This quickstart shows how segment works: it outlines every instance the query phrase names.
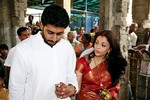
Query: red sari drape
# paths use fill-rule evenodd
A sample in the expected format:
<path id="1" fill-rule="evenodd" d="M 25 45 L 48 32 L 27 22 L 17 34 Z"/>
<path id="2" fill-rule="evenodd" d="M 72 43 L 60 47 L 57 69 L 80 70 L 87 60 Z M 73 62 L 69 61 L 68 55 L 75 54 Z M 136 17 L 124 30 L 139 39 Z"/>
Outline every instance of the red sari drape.
<path id="1" fill-rule="evenodd" d="M 118 100 L 118 92 L 120 88 L 119 82 L 115 87 L 112 87 L 112 82 L 110 74 L 107 69 L 106 65 L 106 61 L 104 61 L 92 69 L 90 67 L 88 63 L 87 62 L 85 57 L 83 57 L 81 58 L 77 61 L 76 71 L 78 71 L 82 73 L 83 74 L 82 79 L 81 88 L 78 94 L 77 95 L 77 100 L 102 100 L 101 96 L 99 95 L 99 91 L 105 89 L 107 89 L 111 94 L 113 98 L 113 100 Z"/>

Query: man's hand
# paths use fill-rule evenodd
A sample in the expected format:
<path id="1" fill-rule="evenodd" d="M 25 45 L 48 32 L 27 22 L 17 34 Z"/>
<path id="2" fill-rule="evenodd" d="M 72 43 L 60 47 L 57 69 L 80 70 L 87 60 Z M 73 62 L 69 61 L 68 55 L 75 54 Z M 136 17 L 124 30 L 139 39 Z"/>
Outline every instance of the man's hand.
<path id="1" fill-rule="evenodd" d="M 56 87 L 55 94 L 56 92 L 57 97 L 62 99 L 72 96 L 70 95 L 74 95 L 76 91 L 75 87 L 72 85 L 71 84 L 67 85 L 61 82 L 60 83 L 55 85 Z"/>

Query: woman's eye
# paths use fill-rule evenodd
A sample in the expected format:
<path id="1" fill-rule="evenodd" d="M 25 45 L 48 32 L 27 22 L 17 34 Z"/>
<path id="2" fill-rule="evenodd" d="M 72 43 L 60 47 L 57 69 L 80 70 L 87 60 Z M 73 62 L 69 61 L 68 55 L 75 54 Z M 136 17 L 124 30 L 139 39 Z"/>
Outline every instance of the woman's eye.
<path id="1" fill-rule="evenodd" d="M 106 47 L 106 45 L 102 44 L 103 47 Z"/>
<path id="2" fill-rule="evenodd" d="M 95 43 L 96 44 L 98 44 L 97 40 Z"/>

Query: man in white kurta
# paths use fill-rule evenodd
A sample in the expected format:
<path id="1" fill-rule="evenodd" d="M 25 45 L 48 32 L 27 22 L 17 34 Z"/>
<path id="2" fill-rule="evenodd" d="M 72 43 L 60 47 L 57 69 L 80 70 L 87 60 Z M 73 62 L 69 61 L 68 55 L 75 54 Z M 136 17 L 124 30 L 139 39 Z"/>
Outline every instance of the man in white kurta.
<path id="1" fill-rule="evenodd" d="M 129 32 L 128 39 L 129 43 L 127 44 L 129 44 L 128 48 L 130 49 L 136 46 L 137 45 L 137 41 L 138 37 L 137 37 L 136 33 L 135 33 L 138 27 L 138 24 L 136 23 L 132 23 L 129 28 Z"/>
<path id="2" fill-rule="evenodd" d="M 133 33 L 130 33 L 128 39 L 130 43 L 128 44 L 130 44 L 130 48 L 134 47 L 135 45 L 136 47 L 137 39 L 138 38 L 135 32 L 131 32 Z"/>
<path id="3" fill-rule="evenodd" d="M 46 45 L 42 38 L 40 33 L 36 34 L 38 35 L 32 36 L 31 36 L 27 39 L 23 41 L 16 46 L 15 57 L 11 68 L 10 79 L 10 93 L 14 95 L 9 95 L 12 99 L 10 100 L 58 100 L 58 99 L 55 94 L 55 84 L 60 83 L 58 82 L 63 82 L 67 84 L 71 84 L 77 87 L 77 85 L 76 76 L 74 72 L 76 60 L 76 57 L 73 49 L 71 45 L 67 40 L 61 39 L 55 46 L 51 48 L 50 46 Z M 10 96 L 17 95 L 15 98 Z M 70 100 L 68 97 L 66 100 Z M 14 75 L 12 77 L 11 73 L 12 74 Z M 17 98 L 22 98 L 20 99 Z"/>
<path id="4" fill-rule="evenodd" d="M 9 100 L 61 100 L 70 100 L 70 96 L 77 92 L 78 91 L 78 87 L 77 80 L 75 72 L 76 56 L 73 48 L 71 44 L 66 40 L 62 39 L 63 33 L 64 33 L 64 29 L 68 26 L 69 22 L 69 17 L 65 9 L 57 5 L 49 5 L 51 6 L 47 6 L 43 12 L 41 19 L 40 27 L 42 31 L 41 31 L 37 34 L 33 36 L 31 36 L 25 40 L 19 43 L 15 48 L 14 58 L 12 62 L 11 71 L 10 69 L 9 91 Z"/>

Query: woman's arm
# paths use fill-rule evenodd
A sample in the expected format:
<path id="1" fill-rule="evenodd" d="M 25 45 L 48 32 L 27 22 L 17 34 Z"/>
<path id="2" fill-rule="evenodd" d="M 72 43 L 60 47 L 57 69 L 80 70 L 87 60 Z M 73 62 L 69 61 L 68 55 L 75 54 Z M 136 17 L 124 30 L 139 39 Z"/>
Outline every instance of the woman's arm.
<path id="1" fill-rule="evenodd" d="M 78 92 L 79 92 L 81 88 L 82 78 L 82 73 L 78 71 L 76 71 L 77 78 L 78 82 L 78 90 L 79 88 Z"/>
<path id="2" fill-rule="evenodd" d="M 119 98 L 118 94 L 120 89 L 120 85 L 119 82 L 116 86 L 109 89 L 108 90 L 112 96 L 113 100 L 118 100 L 118 96 Z"/>

